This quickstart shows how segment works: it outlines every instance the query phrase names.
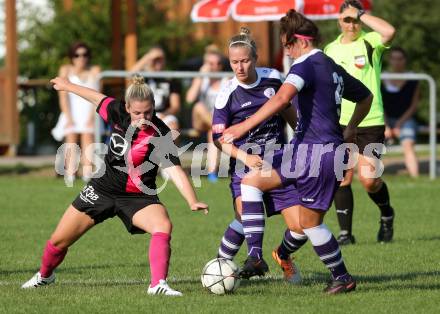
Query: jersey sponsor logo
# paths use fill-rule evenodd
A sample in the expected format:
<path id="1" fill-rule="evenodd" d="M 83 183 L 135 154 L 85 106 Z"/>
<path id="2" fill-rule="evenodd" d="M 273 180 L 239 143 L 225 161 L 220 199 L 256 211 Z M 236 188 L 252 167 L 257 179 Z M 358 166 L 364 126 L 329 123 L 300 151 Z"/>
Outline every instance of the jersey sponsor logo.
<path id="1" fill-rule="evenodd" d="M 93 186 L 89 185 L 83 188 L 83 189 L 80 193 L 80 198 L 85 202 L 89 203 L 93 205 L 95 204 L 94 202 L 99 199 L 99 195 L 95 193 Z"/>
<path id="2" fill-rule="evenodd" d="M 216 134 L 222 133 L 225 129 L 225 124 L 216 124 L 212 126 L 212 131 L 215 135 Z"/>
<path id="3" fill-rule="evenodd" d="M 112 133 L 110 140 L 110 149 L 112 153 L 119 157 L 125 156 L 124 155 L 128 147 L 128 144 L 126 140 L 120 135 L 116 133 Z"/>
<path id="4" fill-rule="evenodd" d="M 360 56 L 355 56 L 354 59 L 354 63 L 357 68 L 362 69 L 365 67 L 366 63 L 366 56 L 362 55 Z"/>
<path id="5" fill-rule="evenodd" d="M 271 99 L 270 98 L 274 96 L 276 92 L 275 92 L 274 88 L 271 87 L 264 90 L 264 94 L 267 98 Z"/>
<path id="6" fill-rule="evenodd" d="M 241 108 L 243 108 L 251 105 L 252 103 L 253 102 L 249 101 L 244 103 L 241 105 Z"/>

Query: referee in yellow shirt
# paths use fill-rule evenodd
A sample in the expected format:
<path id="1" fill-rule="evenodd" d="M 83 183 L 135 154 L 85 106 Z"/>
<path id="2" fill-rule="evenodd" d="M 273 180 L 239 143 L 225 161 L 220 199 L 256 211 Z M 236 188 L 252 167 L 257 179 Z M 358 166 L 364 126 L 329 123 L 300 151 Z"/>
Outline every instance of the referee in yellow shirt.
<path id="1" fill-rule="evenodd" d="M 358 0 L 346 0 L 340 7 L 339 25 L 342 33 L 332 42 L 325 47 L 325 53 L 332 58 L 348 72 L 367 86 L 374 96 L 370 112 L 358 126 L 355 142 L 359 149 L 359 156 L 357 165 L 359 179 L 366 191 L 381 211 L 380 228 L 376 239 L 380 242 L 391 242 L 393 235 L 393 229 L 394 211 L 390 204 L 390 200 L 387 185 L 380 177 L 371 178 L 370 174 L 375 172 L 374 161 L 380 158 L 380 152 L 372 146 L 367 144 L 377 143 L 384 144 L 384 115 L 382 99 L 380 91 L 380 75 L 382 64 L 382 58 L 384 51 L 389 47 L 385 45 L 391 41 L 395 33 L 394 27 L 384 20 L 366 13 Z M 349 169 L 346 174 L 344 179 L 334 198 L 339 223 L 341 230 L 338 239 L 339 244 L 355 244 L 355 239 L 352 233 L 352 222 L 354 202 L 351 184 L 353 177 L 353 169 Z M 347 125 L 355 108 L 355 103 L 342 99 L 340 123 L 343 127 Z M 374 30 L 369 32 L 362 31 L 362 23 Z"/>

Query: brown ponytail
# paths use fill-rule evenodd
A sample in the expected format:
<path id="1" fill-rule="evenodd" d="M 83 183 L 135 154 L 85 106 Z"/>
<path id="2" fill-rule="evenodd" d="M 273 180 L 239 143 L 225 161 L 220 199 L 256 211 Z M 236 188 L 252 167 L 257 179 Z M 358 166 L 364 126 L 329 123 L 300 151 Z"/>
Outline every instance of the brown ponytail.
<path id="1" fill-rule="evenodd" d="M 310 20 L 294 10 L 295 9 L 290 9 L 285 16 L 281 18 L 280 23 L 280 36 L 286 36 L 286 43 L 289 44 L 296 42 L 297 38 L 294 35 L 300 35 L 310 37 L 314 46 L 319 45 L 320 41 L 320 37 L 319 30 L 315 23 Z"/>

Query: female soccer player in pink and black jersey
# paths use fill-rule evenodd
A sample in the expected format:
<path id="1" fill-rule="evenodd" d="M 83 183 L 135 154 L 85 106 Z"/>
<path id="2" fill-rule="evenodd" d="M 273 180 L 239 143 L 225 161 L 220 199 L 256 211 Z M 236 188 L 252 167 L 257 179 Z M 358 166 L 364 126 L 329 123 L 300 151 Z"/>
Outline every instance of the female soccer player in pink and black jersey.
<path id="1" fill-rule="evenodd" d="M 88 88 L 74 84 L 66 79 L 57 77 L 51 81 L 56 90 L 73 93 L 87 100 L 96 106 L 99 114 L 113 129 L 105 161 L 105 172 L 101 177 L 92 179 L 68 208 L 46 245 L 44 250 L 40 270 L 21 288 L 33 288 L 53 283 L 55 279 L 54 269 L 63 261 L 69 247 L 93 226 L 117 215 L 123 222 L 129 232 L 133 234 L 146 232 L 152 235 L 149 248 L 151 279 L 147 294 L 161 294 L 180 297 L 180 292 L 170 288 L 166 281 L 170 256 L 170 244 L 172 225 L 166 209 L 161 203 L 157 195 L 155 182 L 159 163 L 167 172 L 193 211 L 204 210 L 206 214 L 209 206 L 198 201 L 191 183 L 180 165 L 177 149 L 169 132 L 170 130 L 154 113 L 154 96 L 150 88 L 146 85 L 141 77 L 135 77 L 133 82 L 128 88 L 125 95 L 125 101 L 119 101 Z"/>
<path id="2" fill-rule="evenodd" d="M 323 222 L 324 217 L 332 202 L 335 193 L 343 177 L 342 172 L 344 158 L 346 154 L 344 149 L 337 149 L 344 141 L 351 142 L 354 136 L 354 130 L 370 109 L 372 98 L 371 92 L 358 80 L 354 78 L 321 51 L 315 48 L 319 38 L 318 27 L 312 22 L 292 9 L 280 20 L 280 30 L 281 40 L 287 54 L 295 60 L 285 81 L 276 94 L 272 97 L 254 114 L 244 121 L 225 130 L 220 141 L 226 142 L 243 137 L 247 132 L 287 107 L 293 100 L 298 113 L 298 122 L 291 145 L 284 150 L 288 157 L 280 166 L 274 165 L 270 175 L 263 176 L 259 172 L 250 173 L 241 180 L 242 204 L 243 208 L 242 217 L 249 214 L 256 215 L 263 212 L 263 193 L 292 183 L 296 186 L 295 194 L 298 216 L 292 218 L 298 220 L 303 232 L 307 235 L 318 256 L 332 274 L 332 280 L 325 289 L 325 293 L 332 294 L 353 291 L 357 284 L 346 269 L 338 243 L 328 228 Z M 339 123 L 340 106 L 342 97 L 357 103 L 353 116 L 343 133 Z M 249 247 L 261 247 L 263 234 L 256 230 L 244 228 L 245 238 Z M 263 258 L 255 255 L 253 251 L 249 251 L 248 255 L 261 260 L 250 264 L 246 263 L 244 268 L 248 273 L 257 272 L 263 263 Z M 338 156 L 341 160 L 339 177 L 336 171 Z"/>

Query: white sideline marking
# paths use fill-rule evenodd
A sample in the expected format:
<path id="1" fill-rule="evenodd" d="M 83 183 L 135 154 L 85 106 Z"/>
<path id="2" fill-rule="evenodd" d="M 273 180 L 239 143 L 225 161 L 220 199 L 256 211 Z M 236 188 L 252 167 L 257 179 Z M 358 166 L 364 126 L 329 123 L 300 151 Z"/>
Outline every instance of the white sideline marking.
<path id="1" fill-rule="evenodd" d="M 115 280 L 111 279 L 103 280 L 65 280 L 57 278 L 57 282 L 56 280 L 55 285 L 86 285 L 90 284 L 99 285 L 111 284 L 132 285 L 148 285 L 148 281 L 140 280 Z M 200 279 L 200 277 L 178 277 L 180 278 L 172 277 L 168 277 L 167 281 L 172 284 L 175 283 L 185 283 L 193 281 L 198 282 Z M 271 280 L 283 280 L 283 277 L 279 275 L 267 275 L 263 277 L 256 277 L 249 279 L 252 281 L 256 280 L 260 281 Z M 26 281 L 0 281 L 0 286 L 20 286 Z"/>

